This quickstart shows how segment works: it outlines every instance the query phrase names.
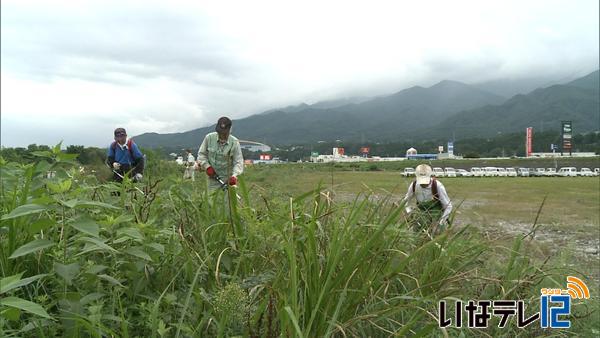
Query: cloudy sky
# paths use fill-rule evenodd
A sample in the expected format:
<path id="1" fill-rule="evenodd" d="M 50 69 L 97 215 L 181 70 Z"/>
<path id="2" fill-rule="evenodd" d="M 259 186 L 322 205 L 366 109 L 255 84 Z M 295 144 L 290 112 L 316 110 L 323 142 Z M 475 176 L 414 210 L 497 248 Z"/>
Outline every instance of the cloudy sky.
<path id="1" fill-rule="evenodd" d="M 32 143 L 52 145 L 58 143 L 103 146 L 111 141 L 114 128 L 121 125 L 132 135 L 148 132 L 180 132 L 213 124 L 220 115 L 240 118 L 275 107 L 353 96 L 388 94 L 413 85 L 427 86 L 444 79 L 474 83 L 503 78 L 525 78 L 533 76 L 571 77 L 584 75 L 598 68 L 599 0 L 487 1 L 232 1 L 53 1 L 1 0 L 1 146 L 25 146 Z"/>

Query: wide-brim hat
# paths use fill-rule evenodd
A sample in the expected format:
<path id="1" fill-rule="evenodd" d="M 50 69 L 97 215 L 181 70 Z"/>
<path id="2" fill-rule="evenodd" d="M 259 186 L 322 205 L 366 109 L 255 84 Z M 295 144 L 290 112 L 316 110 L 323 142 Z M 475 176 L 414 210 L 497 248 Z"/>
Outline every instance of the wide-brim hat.
<path id="1" fill-rule="evenodd" d="M 416 180 L 417 184 L 422 185 L 429 184 L 431 181 L 431 177 L 433 172 L 430 166 L 425 164 L 423 164 L 416 167 L 415 172 Z"/>

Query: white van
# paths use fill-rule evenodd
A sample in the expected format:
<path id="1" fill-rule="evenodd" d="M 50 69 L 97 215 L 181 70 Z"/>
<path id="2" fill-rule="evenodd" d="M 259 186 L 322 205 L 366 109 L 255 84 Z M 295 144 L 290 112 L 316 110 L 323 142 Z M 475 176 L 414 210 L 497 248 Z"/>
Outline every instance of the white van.
<path id="1" fill-rule="evenodd" d="M 517 177 L 517 172 L 515 168 L 506 168 L 507 176 L 510 177 Z"/>
<path id="2" fill-rule="evenodd" d="M 563 167 L 562 169 L 561 167 L 557 173 L 558 176 L 567 177 L 576 177 L 577 175 L 577 169 L 574 167 Z"/>
<path id="3" fill-rule="evenodd" d="M 507 170 L 504 168 L 497 168 L 498 172 L 498 176 L 505 177 L 508 175 Z"/>
<path id="4" fill-rule="evenodd" d="M 445 168 L 445 176 L 448 177 L 457 177 L 456 170 L 454 168 L 448 167 L 449 168 Z"/>
<path id="5" fill-rule="evenodd" d="M 483 175 L 483 170 L 481 168 L 477 167 L 472 167 L 471 170 L 472 176 L 475 177 L 482 177 Z"/>
<path id="6" fill-rule="evenodd" d="M 518 175 L 522 177 L 528 177 L 530 176 L 529 172 L 529 168 L 525 168 L 523 167 L 518 169 Z"/>
<path id="7" fill-rule="evenodd" d="M 593 172 L 588 168 L 581 168 L 580 172 L 580 176 L 584 176 L 589 177 L 594 176 Z"/>
<path id="8" fill-rule="evenodd" d="M 445 174 L 443 169 L 439 167 L 435 167 L 434 169 L 433 167 L 433 172 L 435 177 L 445 177 Z"/>
<path id="9" fill-rule="evenodd" d="M 484 170 L 484 176 L 489 177 L 495 177 L 499 175 L 498 170 L 498 168 L 494 167 L 485 167 Z"/>
<path id="10" fill-rule="evenodd" d="M 529 174 L 532 176 L 540 177 L 545 176 L 545 168 L 537 168 Z"/>
<path id="11" fill-rule="evenodd" d="M 457 176 L 460 177 L 470 177 L 474 175 L 471 172 L 464 169 L 457 169 L 456 172 Z"/>
<path id="12" fill-rule="evenodd" d="M 545 174 L 547 176 L 557 176 L 557 173 L 555 168 L 547 168 Z"/>
<path id="13" fill-rule="evenodd" d="M 404 168 L 404 170 L 402 174 L 401 175 L 405 177 L 408 177 L 415 176 L 415 169 L 413 168 Z"/>

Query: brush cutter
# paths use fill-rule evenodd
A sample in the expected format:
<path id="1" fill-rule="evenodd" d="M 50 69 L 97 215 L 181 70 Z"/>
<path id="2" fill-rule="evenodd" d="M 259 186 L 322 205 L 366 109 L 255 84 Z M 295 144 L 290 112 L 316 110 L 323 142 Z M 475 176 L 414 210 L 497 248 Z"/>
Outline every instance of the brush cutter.
<path id="1" fill-rule="evenodd" d="M 226 182 L 224 182 L 218 174 L 216 174 L 211 177 L 213 178 L 221 185 L 221 189 L 224 191 L 228 190 L 229 186 Z M 240 195 L 236 193 L 236 196 L 239 201 L 241 201 L 241 197 Z"/>
<path id="2" fill-rule="evenodd" d="M 112 171 L 115 174 L 123 180 L 125 180 L 125 177 L 112 168 L 111 166 L 107 164 L 107 165 Z M 133 187 L 144 196 L 145 196 L 145 194 L 142 190 L 135 186 Z"/>

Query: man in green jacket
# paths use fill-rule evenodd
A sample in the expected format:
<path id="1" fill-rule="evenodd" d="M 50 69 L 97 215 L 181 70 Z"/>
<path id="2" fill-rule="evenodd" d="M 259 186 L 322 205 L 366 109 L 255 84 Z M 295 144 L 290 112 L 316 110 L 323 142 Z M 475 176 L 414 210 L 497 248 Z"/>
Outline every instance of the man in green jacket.
<path id="1" fill-rule="evenodd" d="M 233 186 L 237 185 L 237 177 L 243 173 L 244 166 L 242 153 L 239 141 L 237 138 L 231 135 L 231 131 L 232 121 L 227 117 L 222 117 L 218 119 L 215 129 L 216 131 L 206 135 L 198 151 L 198 163 L 208 176 L 208 188 L 210 193 L 222 187 L 221 183 L 216 179 L 219 178 L 226 184 Z"/>

